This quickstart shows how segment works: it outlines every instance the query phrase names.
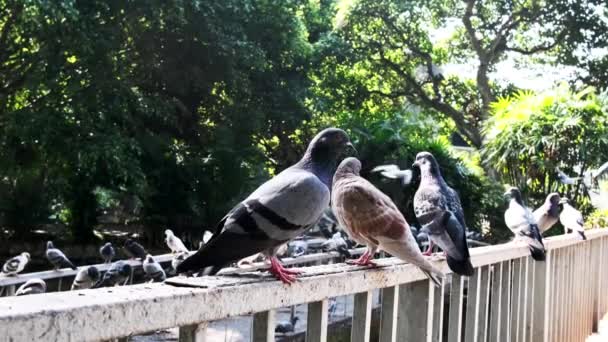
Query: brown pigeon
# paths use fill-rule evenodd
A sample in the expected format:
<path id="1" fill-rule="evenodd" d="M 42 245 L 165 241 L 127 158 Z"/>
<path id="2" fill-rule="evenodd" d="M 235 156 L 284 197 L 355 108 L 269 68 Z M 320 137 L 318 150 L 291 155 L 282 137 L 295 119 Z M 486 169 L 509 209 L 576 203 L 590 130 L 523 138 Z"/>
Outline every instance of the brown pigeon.
<path id="1" fill-rule="evenodd" d="M 442 272 L 432 265 L 421 253 L 408 224 L 403 216 L 391 199 L 366 180 L 358 175 L 362 166 L 359 160 L 351 157 L 342 161 L 334 176 L 331 201 L 334 212 L 338 220 L 352 239 L 367 246 L 368 250 L 357 260 L 350 263 L 361 265 L 373 265 L 372 259 L 378 248 L 419 267 L 434 283 L 439 284 L 438 276 L 443 277 Z"/>

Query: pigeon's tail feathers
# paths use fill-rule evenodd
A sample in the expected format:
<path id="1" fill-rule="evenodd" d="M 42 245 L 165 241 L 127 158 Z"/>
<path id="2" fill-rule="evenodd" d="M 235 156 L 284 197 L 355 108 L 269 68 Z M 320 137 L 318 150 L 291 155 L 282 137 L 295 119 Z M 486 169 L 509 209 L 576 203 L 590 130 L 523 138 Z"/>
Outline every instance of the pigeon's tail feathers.
<path id="1" fill-rule="evenodd" d="M 529 246 L 532 258 L 537 261 L 545 261 L 545 250 L 536 246 L 532 245 Z"/>
<path id="2" fill-rule="evenodd" d="M 73 270 L 77 270 L 77 268 L 71 261 L 66 259 L 65 265 Z"/>
<path id="3" fill-rule="evenodd" d="M 587 240 L 586 236 L 584 232 L 585 231 L 576 231 L 579 233 L 583 240 Z"/>
<path id="4" fill-rule="evenodd" d="M 455 273 L 465 276 L 472 276 L 474 273 L 474 269 L 470 261 L 470 257 L 463 260 L 458 260 L 453 258 L 447 255 L 446 260 L 448 265 L 451 270 Z"/>

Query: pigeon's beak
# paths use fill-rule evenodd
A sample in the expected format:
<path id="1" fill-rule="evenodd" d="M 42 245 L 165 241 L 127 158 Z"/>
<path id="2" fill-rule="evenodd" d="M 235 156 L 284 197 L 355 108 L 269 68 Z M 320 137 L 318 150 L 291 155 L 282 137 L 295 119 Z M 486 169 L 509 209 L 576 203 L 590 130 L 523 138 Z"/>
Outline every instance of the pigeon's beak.
<path id="1" fill-rule="evenodd" d="M 421 165 L 417 162 L 419 161 L 416 161 L 412 164 L 412 168 L 419 168 L 420 166 Z"/>

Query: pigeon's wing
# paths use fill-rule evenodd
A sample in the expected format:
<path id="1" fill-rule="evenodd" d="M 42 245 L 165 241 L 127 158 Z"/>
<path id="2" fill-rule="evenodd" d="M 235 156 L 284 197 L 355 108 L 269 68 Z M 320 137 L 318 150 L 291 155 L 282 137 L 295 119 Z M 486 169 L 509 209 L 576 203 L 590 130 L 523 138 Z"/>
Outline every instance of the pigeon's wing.
<path id="1" fill-rule="evenodd" d="M 58 267 L 68 267 L 73 269 L 77 269 L 76 268 L 72 263 L 65 255 L 61 250 L 54 248 L 46 250 L 46 255 L 49 261 L 54 265 Z"/>
<path id="2" fill-rule="evenodd" d="M 466 225 L 464 217 L 464 214 L 459 196 L 455 190 L 450 187 L 446 187 L 446 203 L 448 210 L 452 212 L 458 220 L 462 227 L 466 229 Z"/>
<path id="3" fill-rule="evenodd" d="M 513 201 L 505 212 L 504 217 L 507 227 L 515 233 L 522 229 L 526 229 L 530 224 L 535 223 L 533 216 L 528 209 L 518 204 L 514 204 Z"/>
<path id="4" fill-rule="evenodd" d="M 8 273 L 10 273 L 17 272 L 19 268 L 21 261 L 18 255 L 6 261 L 2 268 L 3 272 Z"/>
<path id="5" fill-rule="evenodd" d="M 329 189 L 312 173 L 297 169 L 288 169 L 262 185 L 245 200 L 232 210 L 222 221 L 222 227 L 220 232 L 215 234 L 199 251 L 178 266 L 178 272 L 196 271 L 208 266 L 222 267 L 226 264 L 266 250 L 270 250 L 295 237 L 315 225 L 329 204 Z"/>
<path id="6" fill-rule="evenodd" d="M 393 164 L 389 164 L 387 165 L 381 165 L 376 167 L 371 170 L 372 173 L 381 172 L 384 177 L 392 179 L 396 179 L 398 178 L 398 174 L 397 174 L 400 170 L 398 166 Z"/>

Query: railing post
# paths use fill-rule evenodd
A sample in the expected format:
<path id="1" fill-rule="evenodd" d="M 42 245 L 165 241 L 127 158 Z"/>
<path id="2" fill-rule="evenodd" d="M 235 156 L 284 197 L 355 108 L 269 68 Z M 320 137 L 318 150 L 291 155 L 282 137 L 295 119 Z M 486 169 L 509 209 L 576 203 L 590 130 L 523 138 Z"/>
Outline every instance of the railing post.
<path id="1" fill-rule="evenodd" d="M 464 277 L 453 273 L 450 294 L 449 323 L 448 321 L 448 342 L 461 342 L 463 302 L 463 289 Z"/>
<path id="2" fill-rule="evenodd" d="M 445 277 L 441 279 L 440 286 L 433 289 L 434 293 L 433 297 L 432 328 L 432 342 L 442 342 L 443 338 L 443 330 L 444 326 L 443 322 L 444 314 L 444 308 L 446 281 Z"/>
<path id="3" fill-rule="evenodd" d="M 372 291 L 367 291 L 365 292 L 357 293 L 354 297 L 354 301 L 353 316 L 351 332 L 351 341 L 356 342 L 369 342 L 370 338 L 371 322 L 372 296 Z"/>
<path id="4" fill-rule="evenodd" d="M 399 303 L 397 321 L 397 341 L 410 342 L 418 342 L 429 341 L 431 336 L 430 332 L 432 316 L 432 306 L 434 294 L 433 286 L 429 280 L 422 280 L 411 283 L 400 285 L 399 292 Z"/>
<path id="5" fill-rule="evenodd" d="M 502 273 L 501 278 L 501 300 L 500 311 L 501 309 L 500 318 L 500 341 L 510 342 L 510 323 L 511 323 L 509 319 L 510 315 L 510 300 L 511 278 L 511 260 L 501 262 L 502 266 L 501 269 Z"/>
<path id="6" fill-rule="evenodd" d="M 267 310 L 269 311 L 258 312 L 253 315 L 252 330 L 252 342 L 275 342 L 275 318 L 276 314 L 274 310 Z"/>
<path id="7" fill-rule="evenodd" d="M 478 268 L 472 277 L 470 277 L 468 282 L 467 299 L 466 311 L 465 330 L 465 341 L 477 342 L 478 330 L 481 322 L 479 320 L 480 303 L 481 277 L 481 268 Z"/>
<path id="8" fill-rule="evenodd" d="M 511 298 L 511 314 L 510 318 L 511 322 L 510 331 L 511 342 L 519 342 L 520 331 L 519 327 L 522 319 L 521 311 L 522 301 L 524 297 L 523 293 L 522 284 L 523 277 L 522 276 L 522 268 L 523 270 L 522 258 L 518 258 L 512 261 L 512 275 Z"/>
<path id="9" fill-rule="evenodd" d="M 492 282 L 491 289 L 491 303 L 492 301 L 490 316 L 490 320 L 489 341 L 499 341 L 501 324 L 500 325 L 501 315 L 501 306 L 502 302 L 501 298 L 502 290 L 501 292 L 502 280 L 502 263 L 497 263 L 493 265 L 491 275 Z"/>
<path id="10" fill-rule="evenodd" d="M 397 302 L 399 294 L 399 286 L 392 286 L 390 287 L 381 289 L 381 296 L 382 300 L 381 305 L 381 315 L 379 337 L 380 342 L 396 342 L 397 316 L 397 311 L 398 307 Z"/>
<path id="11" fill-rule="evenodd" d="M 307 326 L 306 339 L 307 342 L 326 342 L 327 340 L 328 309 L 328 301 L 329 300 L 325 299 L 317 302 L 312 302 L 308 304 Z"/>
<path id="12" fill-rule="evenodd" d="M 534 295 L 533 299 L 534 303 L 533 310 L 534 321 L 531 341 L 548 342 L 548 338 L 549 306 L 550 296 L 552 292 L 551 285 L 551 275 L 549 271 L 551 269 L 552 257 L 552 250 L 548 250 L 546 253 L 546 258 L 545 262 L 539 261 L 534 262 Z"/>
<path id="13" fill-rule="evenodd" d="M 478 319 L 479 323 L 477 337 L 477 342 L 484 342 L 487 340 L 488 324 L 489 305 L 490 283 L 490 266 L 485 266 L 477 268 L 481 275 L 480 287 L 479 308 L 479 314 Z"/>
<path id="14" fill-rule="evenodd" d="M 206 342 L 206 336 L 207 332 L 208 322 L 203 322 L 203 323 L 179 327 L 179 342 Z"/>

